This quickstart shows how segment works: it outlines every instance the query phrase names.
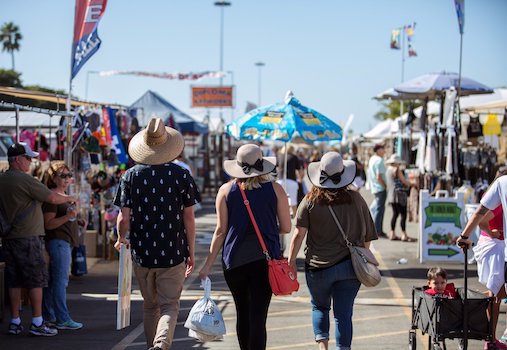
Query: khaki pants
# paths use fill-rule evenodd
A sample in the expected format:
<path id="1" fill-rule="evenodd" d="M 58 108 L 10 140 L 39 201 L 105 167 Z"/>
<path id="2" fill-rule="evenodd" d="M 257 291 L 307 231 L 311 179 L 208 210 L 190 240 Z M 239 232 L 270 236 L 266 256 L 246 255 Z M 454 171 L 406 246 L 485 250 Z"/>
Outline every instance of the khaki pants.
<path id="1" fill-rule="evenodd" d="M 145 334 L 148 347 L 156 346 L 166 350 L 170 348 L 172 342 L 180 305 L 180 297 L 182 291 L 186 266 L 184 262 L 176 266 L 168 268 L 147 268 L 134 265 L 134 272 L 138 281 L 144 301 L 143 307 L 144 309 L 143 318 Z"/>

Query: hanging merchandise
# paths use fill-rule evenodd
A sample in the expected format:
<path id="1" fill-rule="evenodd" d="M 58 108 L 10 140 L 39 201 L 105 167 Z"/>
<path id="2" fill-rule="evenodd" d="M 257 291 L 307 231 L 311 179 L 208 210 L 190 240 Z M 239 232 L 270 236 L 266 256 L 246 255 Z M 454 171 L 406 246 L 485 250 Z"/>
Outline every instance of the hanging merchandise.
<path id="1" fill-rule="evenodd" d="M 125 150 L 118 130 L 116 125 L 115 114 L 115 110 L 111 108 L 103 108 L 103 124 L 106 130 L 106 140 L 111 143 L 109 144 L 115 152 L 117 159 L 120 163 L 127 163 L 128 159 L 127 154 Z"/>
<path id="2" fill-rule="evenodd" d="M 456 100 L 457 93 L 454 87 L 452 87 L 448 90 L 446 90 L 445 98 L 444 103 L 443 116 L 444 124 L 448 127 L 454 126 L 454 108 Z"/>
<path id="3" fill-rule="evenodd" d="M 446 167 L 446 171 L 448 175 L 452 178 L 454 174 L 458 171 L 457 154 L 456 133 L 454 127 L 450 126 L 447 130 L 447 146 Z"/>
<path id="4" fill-rule="evenodd" d="M 423 173 L 425 172 L 425 166 L 424 168 L 425 160 L 426 140 L 426 133 L 423 131 L 421 131 L 421 135 L 419 141 L 417 151 L 416 161 L 416 165 L 420 172 Z"/>
<path id="5" fill-rule="evenodd" d="M 435 131 L 433 128 L 429 128 L 427 139 L 424 166 L 425 170 L 429 172 L 433 172 L 437 170 L 437 154 L 436 149 L 437 141 Z"/>
<path id="6" fill-rule="evenodd" d="M 478 137 L 483 136 L 482 125 L 480 124 L 479 117 L 470 117 L 470 121 L 468 126 L 467 129 L 467 135 L 469 139 Z"/>
<path id="7" fill-rule="evenodd" d="M 459 193 L 463 194 L 463 196 L 465 204 L 472 204 L 476 203 L 475 193 L 474 189 L 471 185 L 471 184 L 470 180 L 464 180 L 462 186 L 455 191 Z"/>
<path id="8" fill-rule="evenodd" d="M 483 126 L 483 132 L 484 136 L 491 135 L 500 135 L 501 133 L 501 125 L 496 114 L 488 114 L 486 121 Z"/>

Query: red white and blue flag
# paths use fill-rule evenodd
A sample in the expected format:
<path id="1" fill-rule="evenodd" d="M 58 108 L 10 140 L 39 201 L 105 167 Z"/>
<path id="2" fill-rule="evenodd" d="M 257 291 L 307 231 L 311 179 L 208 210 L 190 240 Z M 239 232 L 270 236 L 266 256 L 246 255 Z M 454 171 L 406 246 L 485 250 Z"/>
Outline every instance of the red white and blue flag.
<path id="1" fill-rule="evenodd" d="M 72 48 L 71 73 L 71 80 L 76 76 L 81 68 L 94 53 L 99 49 L 101 41 L 97 32 L 98 23 L 102 17 L 106 7 L 107 0 L 76 0 L 76 5 L 74 27 L 74 32 Z"/>

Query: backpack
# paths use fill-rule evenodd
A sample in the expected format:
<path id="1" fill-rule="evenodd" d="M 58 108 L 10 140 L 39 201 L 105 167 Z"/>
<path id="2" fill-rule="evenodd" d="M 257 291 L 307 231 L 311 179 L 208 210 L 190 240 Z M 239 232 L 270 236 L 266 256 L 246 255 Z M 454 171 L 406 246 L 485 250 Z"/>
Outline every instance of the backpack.
<path id="1" fill-rule="evenodd" d="M 20 222 L 26 218 L 28 214 L 32 211 L 36 204 L 35 200 L 32 200 L 31 205 L 27 208 L 18 214 L 13 221 L 14 222 L 9 222 L 6 217 L 3 207 L 0 207 L 0 238 L 4 238 L 7 237 L 11 230 L 13 225 L 14 225 Z"/>

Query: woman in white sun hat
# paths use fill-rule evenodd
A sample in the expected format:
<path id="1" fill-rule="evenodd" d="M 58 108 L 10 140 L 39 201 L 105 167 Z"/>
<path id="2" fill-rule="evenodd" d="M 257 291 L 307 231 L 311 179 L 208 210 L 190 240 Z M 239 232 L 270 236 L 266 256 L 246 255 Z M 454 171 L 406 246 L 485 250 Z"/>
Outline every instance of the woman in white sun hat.
<path id="1" fill-rule="evenodd" d="M 222 250 L 222 262 L 225 279 L 234 298 L 237 314 L 236 329 L 240 350 L 252 349 L 263 350 L 266 346 L 266 320 L 272 293 L 268 278 L 268 265 L 244 202 L 240 188 L 244 191 L 254 216 L 271 257 L 278 260 L 281 256 L 280 241 L 279 234 L 288 233 L 291 229 L 289 207 L 287 195 L 271 174 L 276 166 L 276 157 L 263 157 L 261 148 L 254 144 L 245 144 L 238 149 L 236 159 L 223 161 L 225 172 L 233 179 L 221 187 L 216 197 L 217 225 L 212 240 L 209 254 L 199 276 L 204 280 L 211 272 L 212 266 L 220 250 Z"/>
<path id="2" fill-rule="evenodd" d="M 295 269 L 297 254 L 306 235 L 305 264 L 306 280 L 311 297 L 313 331 L 320 350 L 327 349 L 330 335 L 329 312 L 332 306 L 335 320 L 336 349 L 350 349 L 352 338 L 352 315 L 355 298 L 360 287 L 360 283 L 353 269 L 349 249 L 331 213 L 330 208 L 334 213 L 349 241 L 356 245 L 369 247 L 370 241 L 377 239 L 376 229 L 367 204 L 359 193 L 349 188 L 355 177 L 356 171 L 355 161 L 343 159 L 338 152 L 327 152 L 319 162 L 310 163 L 307 170 L 309 180 L 313 185 L 312 189 L 304 198 L 298 207 L 296 227 L 290 247 L 289 263 Z"/>

